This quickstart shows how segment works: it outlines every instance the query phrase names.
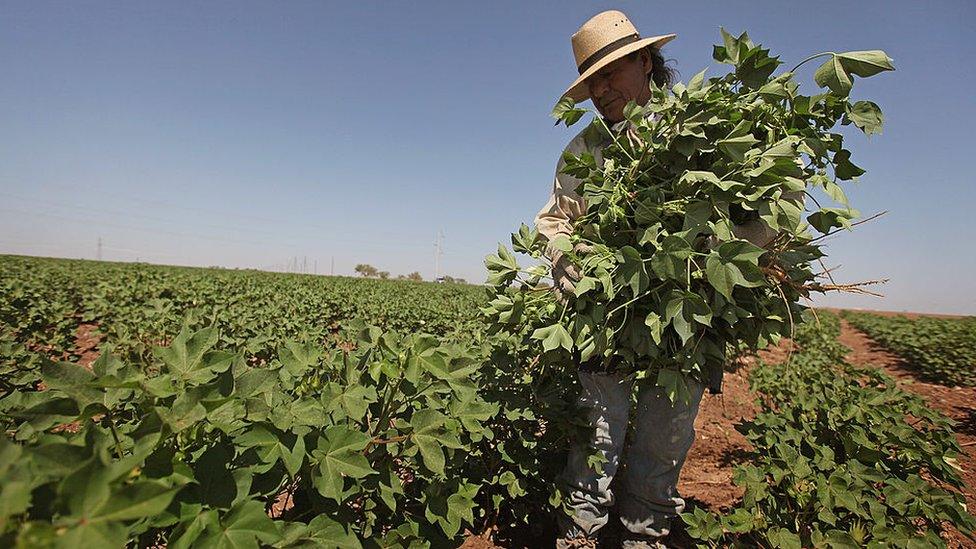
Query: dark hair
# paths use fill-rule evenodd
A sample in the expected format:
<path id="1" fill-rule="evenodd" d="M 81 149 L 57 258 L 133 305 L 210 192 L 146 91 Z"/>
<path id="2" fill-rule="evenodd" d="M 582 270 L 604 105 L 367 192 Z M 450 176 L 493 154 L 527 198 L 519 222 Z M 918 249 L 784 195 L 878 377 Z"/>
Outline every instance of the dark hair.
<path id="1" fill-rule="evenodd" d="M 652 64 L 652 69 L 647 80 L 652 81 L 660 88 L 670 87 L 678 77 L 678 71 L 672 67 L 667 66 L 664 58 L 659 48 L 652 45 L 643 49 L 630 53 L 627 57 L 633 60 L 637 58 L 641 51 L 646 51 L 650 57 Z M 672 58 L 667 61 L 674 61 Z"/>

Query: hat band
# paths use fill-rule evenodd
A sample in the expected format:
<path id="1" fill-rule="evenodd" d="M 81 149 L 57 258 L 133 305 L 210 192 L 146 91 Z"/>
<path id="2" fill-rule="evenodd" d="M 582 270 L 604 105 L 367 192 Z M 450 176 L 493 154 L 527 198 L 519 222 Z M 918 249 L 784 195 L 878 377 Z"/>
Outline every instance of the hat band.
<path id="1" fill-rule="evenodd" d="M 578 67 L 579 74 L 582 74 L 608 54 L 615 50 L 638 41 L 640 39 L 639 35 L 635 33 L 616 40 L 601 48 L 592 54 L 582 63 Z"/>

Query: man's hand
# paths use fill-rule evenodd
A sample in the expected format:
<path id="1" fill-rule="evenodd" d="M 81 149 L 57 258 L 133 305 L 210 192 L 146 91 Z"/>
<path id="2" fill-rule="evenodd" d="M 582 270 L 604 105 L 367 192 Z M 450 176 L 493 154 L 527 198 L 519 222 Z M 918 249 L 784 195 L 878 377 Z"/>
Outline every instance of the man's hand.
<path id="1" fill-rule="evenodd" d="M 575 283 L 579 281 L 581 277 L 579 270 L 564 254 L 557 252 L 556 256 L 553 260 L 552 276 L 554 281 L 554 288 L 558 299 L 561 303 L 565 303 L 568 295 L 575 293 Z M 592 252 L 593 248 L 586 244 L 580 243 L 575 245 L 573 250 L 576 255 L 583 255 Z"/>

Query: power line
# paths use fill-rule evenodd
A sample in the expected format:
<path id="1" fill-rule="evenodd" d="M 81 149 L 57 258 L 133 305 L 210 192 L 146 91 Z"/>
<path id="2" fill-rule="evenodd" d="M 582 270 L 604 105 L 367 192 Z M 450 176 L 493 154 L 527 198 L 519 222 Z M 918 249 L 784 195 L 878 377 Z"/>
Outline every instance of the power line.
<path id="1" fill-rule="evenodd" d="M 115 210 L 105 209 L 101 206 L 89 206 L 44 198 L 33 198 L 4 191 L 0 191 L 0 195 L 5 196 L 26 202 L 32 205 L 40 203 L 70 210 L 72 212 L 89 209 L 96 210 L 100 213 L 121 217 L 129 217 L 162 223 L 183 225 L 170 218 L 150 215 L 143 212 L 128 210 Z M 425 245 L 415 241 L 406 241 L 389 239 L 384 236 L 382 241 L 358 239 L 345 237 L 337 240 L 345 243 L 375 245 L 380 244 L 386 247 L 393 245 L 400 247 L 421 247 Z M 203 223 L 196 226 L 227 231 L 237 234 L 247 231 L 257 233 L 265 238 L 275 238 L 266 232 L 254 230 L 255 224 L 250 224 L 244 227 Z M 252 221 L 260 221 L 277 226 L 283 225 L 290 222 L 249 215 L 232 214 L 236 217 Z M 328 234 L 337 234 L 336 228 L 304 224 L 298 224 L 297 228 L 313 229 Z M 167 208 L 191 211 L 191 210 L 218 213 L 214 210 L 183 206 L 166 206 Z M 252 240 L 246 243 L 261 243 L 271 246 L 279 246 L 282 238 L 275 241 L 261 240 L 256 241 Z M 86 218 L 87 223 L 106 223 L 99 218 Z M 228 212 L 218 212 L 222 216 L 227 216 Z M 285 236 L 285 240 L 292 237 Z"/>

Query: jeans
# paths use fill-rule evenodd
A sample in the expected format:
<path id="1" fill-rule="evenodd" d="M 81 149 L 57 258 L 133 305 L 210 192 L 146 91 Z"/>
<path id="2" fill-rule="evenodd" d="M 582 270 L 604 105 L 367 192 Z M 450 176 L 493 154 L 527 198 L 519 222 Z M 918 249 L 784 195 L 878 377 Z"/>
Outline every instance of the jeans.
<path id="1" fill-rule="evenodd" d="M 618 471 L 622 474 L 615 487 L 620 492 L 617 503 L 617 512 L 625 528 L 634 534 L 652 537 L 663 537 L 669 533 L 671 519 L 684 510 L 684 500 L 679 497 L 676 487 L 679 473 L 695 437 L 694 423 L 704 389 L 699 381 L 685 377 L 690 396 L 687 404 L 680 399 L 672 405 L 663 388 L 650 384 L 640 387 L 631 442 L 625 447 L 634 381 L 631 377 L 618 373 L 596 373 L 579 371 L 581 387 L 580 404 L 589 409 L 589 422 L 595 429 L 594 438 L 590 443 L 605 459 L 602 475 L 587 464 L 587 456 L 592 452 L 585 444 L 571 448 L 563 479 L 569 487 L 569 506 L 573 512 L 572 520 L 565 518 L 561 526 L 564 536 L 571 537 L 593 534 L 608 522 L 610 509 L 616 501 L 610 485 Z"/>

